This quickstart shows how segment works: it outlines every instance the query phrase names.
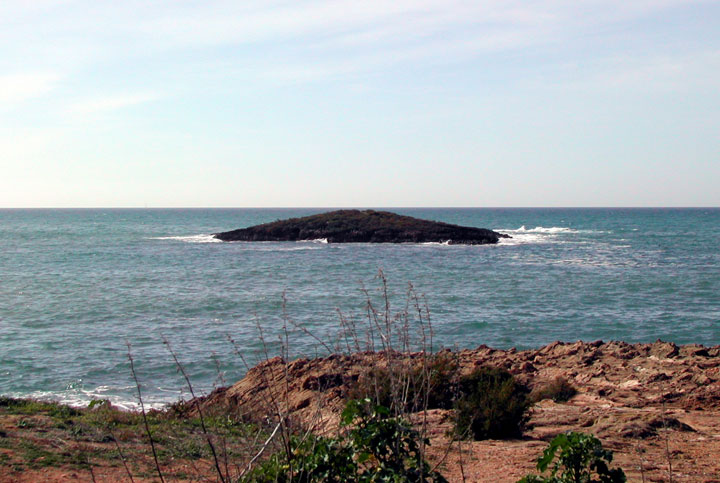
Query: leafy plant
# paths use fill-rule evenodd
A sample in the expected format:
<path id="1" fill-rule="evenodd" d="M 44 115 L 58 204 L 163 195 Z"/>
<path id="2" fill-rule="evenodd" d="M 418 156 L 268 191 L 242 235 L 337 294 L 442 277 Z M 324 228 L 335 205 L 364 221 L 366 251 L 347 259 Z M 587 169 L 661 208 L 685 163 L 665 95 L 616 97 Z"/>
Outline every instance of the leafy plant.
<path id="1" fill-rule="evenodd" d="M 499 368 L 485 367 L 476 370 L 460 380 L 460 391 L 461 395 L 455 405 L 456 413 L 456 434 L 465 437 L 472 436 L 475 440 L 490 439 L 499 439 L 517 437 L 521 435 L 528 418 L 527 411 L 530 405 L 527 387 L 520 383 L 507 371 Z"/>
<path id="2" fill-rule="evenodd" d="M 442 476 L 430 469 L 421 452 L 419 435 L 406 421 L 391 417 L 387 407 L 373 405 L 369 399 L 360 401 L 354 399 L 348 403 L 341 416 L 341 427 L 350 429 L 336 438 L 322 438 L 309 435 L 303 439 L 295 437 L 290 440 L 289 450 L 276 453 L 243 478 L 247 482 L 308 482 L 355 482 L 359 483 L 382 482 L 407 483 L 436 482 L 447 482 Z M 424 439 L 425 446 L 430 443 Z"/>
<path id="3" fill-rule="evenodd" d="M 621 483 L 626 481 L 626 476 L 621 468 L 610 469 L 609 465 L 614 457 L 612 451 L 603 449 L 600 441 L 592 435 L 575 432 L 566 434 L 560 434 L 554 438 L 538 460 L 537 469 L 541 472 L 546 472 L 557 455 L 557 459 L 553 465 L 550 476 L 544 477 L 529 475 L 520 480 L 519 483 Z"/>
<path id="4" fill-rule="evenodd" d="M 351 450 L 337 439 L 316 437 L 308 434 L 304 439 L 293 435 L 289 442 L 289 452 L 281 451 L 276 453 L 244 477 L 242 481 L 256 483 L 313 482 L 318 481 L 337 482 L 346 481 L 357 473 L 357 465 L 353 459 Z"/>
<path id="5" fill-rule="evenodd" d="M 107 399 L 97 399 L 93 398 L 89 403 L 87 407 L 88 409 L 101 408 L 107 408 L 111 407 L 111 402 Z"/>
<path id="6" fill-rule="evenodd" d="M 382 481 L 405 482 L 446 481 L 442 476 L 432 471 L 424 460 L 420 444 L 429 445 L 429 440 L 420 436 L 406 420 L 389 417 L 389 410 L 382 406 L 374 405 L 368 399 L 361 401 L 350 401 L 343 412 L 341 424 L 346 427 L 355 424 L 348 436 L 361 468 L 362 478 L 357 481 Z"/>

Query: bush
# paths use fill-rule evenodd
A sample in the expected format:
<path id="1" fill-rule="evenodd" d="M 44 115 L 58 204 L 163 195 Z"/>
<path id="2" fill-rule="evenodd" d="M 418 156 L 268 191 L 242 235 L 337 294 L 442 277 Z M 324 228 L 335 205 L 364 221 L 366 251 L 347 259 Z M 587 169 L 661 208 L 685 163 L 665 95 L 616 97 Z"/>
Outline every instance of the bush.
<path id="1" fill-rule="evenodd" d="M 563 377 L 559 377 L 537 388 L 532 392 L 531 397 L 532 401 L 537 402 L 546 399 L 551 399 L 556 403 L 569 401 L 574 396 L 577 394 L 577 390 Z"/>
<path id="2" fill-rule="evenodd" d="M 244 477 L 242 481 L 255 483 L 312 482 L 318 481 L 339 482 L 347 480 L 349 476 L 356 474 L 356 466 L 349 448 L 341 444 L 339 440 L 331 438 L 323 438 L 309 435 L 305 438 L 292 437 L 289 442 L 289 455 L 285 452 L 276 453 Z"/>
<path id="3" fill-rule="evenodd" d="M 486 367 L 478 369 L 460 380 L 460 389 L 461 395 L 455 405 L 456 413 L 456 433 L 462 437 L 472 436 L 475 440 L 490 439 L 499 439 L 519 437 L 522 433 L 528 418 L 527 413 L 530 403 L 527 388 L 515 380 L 511 374 L 503 369 Z"/>
<path id="4" fill-rule="evenodd" d="M 574 432 L 567 434 L 561 434 L 554 438 L 538 460 L 537 469 L 545 473 L 559 450 L 558 460 L 553 465 L 550 476 L 544 477 L 529 475 L 520 480 L 519 483 L 621 483 L 626 481 L 626 477 L 622 469 L 610 469 L 609 465 L 614 457 L 612 451 L 604 450 L 600 441 L 595 436 Z"/>
<path id="5" fill-rule="evenodd" d="M 458 372 L 459 367 L 455 356 L 448 352 L 442 352 L 435 354 L 429 354 L 420 360 L 397 360 L 392 367 L 374 367 L 361 376 L 347 394 L 348 400 L 359 400 L 370 399 L 378 405 L 388 408 L 394 413 L 411 413 L 427 409 L 451 409 L 457 392 Z"/>
<path id="6" fill-rule="evenodd" d="M 338 438 L 320 438 L 311 435 L 302 440 L 295 438 L 291 439 L 289 451 L 277 452 L 243 479 L 247 482 L 352 482 L 365 483 L 385 481 L 400 483 L 447 482 L 440 474 L 433 472 L 423 458 L 421 446 L 429 444 L 406 421 L 389 417 L 389 410 L 381 406 L 373 405 L 370 400 L 359 401 L 353 400 L 348 403 L 342 415 L 341 424 L 343 428 L 353 427 Z"/>

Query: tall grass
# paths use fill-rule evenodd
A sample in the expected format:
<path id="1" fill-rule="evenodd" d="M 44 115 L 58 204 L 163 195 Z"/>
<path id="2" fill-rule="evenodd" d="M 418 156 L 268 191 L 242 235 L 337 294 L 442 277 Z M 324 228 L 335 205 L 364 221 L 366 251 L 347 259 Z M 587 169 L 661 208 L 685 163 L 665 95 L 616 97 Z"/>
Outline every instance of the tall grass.
<path id="1" fill-rule="evenodd" d="M 167 339 L 163 341 L 193 398 L 188 402 L 175 405 L 176 410 L 188 411 L 198 417 L 217 480 L 223 483 L 231 481 L 257 481 L 259 467 L 269 461 L 281 461 L 284 474 L 282 481 L 291 481 L 305 470 L 297 456 L 298 452 L 317 447 L 348 449 L 354 433 L 353 423 L 338 426 L 331 440 L 318 440 L 314 430 L 321 427 L 324 400 L 320 380 L 314 394 L 314 413 L 296 421 L 289 401 L 293 379 L 290 373 L 294 334 L 303 334 L 315 343 L 316 355 L 357 357 L 368 364 L 353 384 L 344 384 L 346 400 L 366 401 L 360 407 L 377 408 L 361 417 L 372 417 L 370 422 L 359 418 L 374 429 L 386 428 L 379 420 L 386 419 L 404 427 L 402 421 L 413 421 L 413 431 L 396 430 L 387 445 L 387 451 L 399 451 L 411 447 L 415 460 L 426 462 L 428 439 L 428 415 L 431 410 L 457 410 L 466 415 L 481 400 L 477 394 L 477 376 L 461 376 L 456 353 L 435 348 L 431 313 L 424 298 L 412 284 L 408 284 L 404 299 L 396 309 L 384 272 L 379 270 L 376 278 L 377 288 L 372 290 L 363 286 L 364 308 L 360 317 L 344 314 L 338 309 L 339 324 L 336 333 L 321 338 L 291 317 L 283 294 L 281 324 L 277 340 L 269 339 L 263 326 L 257 321 L 257 334 L 261 349 L 261 362 L 252 369 L 263 389 L 257 393 L 265 409 L 260 428 L 248 443 L 243 459 L 229 461 L 224 441 L 213 437 L 207 429 L 204 402 L 195 392 L 189 376 L 180 360 L 183 356 L 174 351 Z M 497 394 L 512 393 L 513 413 L 509 416 L 519 420 L 509 423 L 501 418 L 486 435 L 503 436 L 502 425 L 508 423 L 509 435 L 516 436 L 522 425 L 527 404 L 520 396 L 524 395 L 508 373 L 497 370 L 492 379 L 503 384 L 489 397 L 497 399 Z M 419 463 L 419 481 L 426 481 L 429 475 L 437 475 L 436 470 L 456 442 L 456 436 L 468 436 L 468 431 L 455 431 L 447 441 L 441 460 L 432 468 Z M 153 437 L 146 419 L 145 425 L 158 476 L 164 480 Z M 250 368 L 244 350 L 227 334 L 232 350 L 249 372 Z M 141 384 L 134 370 L 129 345 L 128 354 L 143 414 Z M 356 471 L 362 473 L 369 463 L 362 455 L 354 457 Z M 502 410 L 494 407 L 490 411 L 497 415 Z M 505 399 L 495 406 L 506 405 Z M 486 381 L 482 391 L 490 387 Z M 216 364 L 220 381 L 220 367 Z M 470 424 L 466 419 L 458 423 Z"/>

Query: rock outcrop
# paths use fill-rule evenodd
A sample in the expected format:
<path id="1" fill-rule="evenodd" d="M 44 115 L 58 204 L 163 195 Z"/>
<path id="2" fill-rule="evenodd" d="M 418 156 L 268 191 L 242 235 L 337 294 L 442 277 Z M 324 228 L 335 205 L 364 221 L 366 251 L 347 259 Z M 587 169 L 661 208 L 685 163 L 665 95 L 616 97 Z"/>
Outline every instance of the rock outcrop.
<path id="1" fill-rule="evenodd" d="M 659 341 L 653 343 L 597 342 L 556 342 L 535 350 L 499 350 L 485 346 L 453 353 L 463 375 L 480 366 L 502 367 L 533 389 L 563 378 L 577 389 L 577 394 L 564 404 L 547 399 L 536 402 L 530 413 L 530 427 L 521 440 L 463 442 L 463 453 L 445 450 L 453 444 L 450 437 L 454 418 L 452 410 L 432 409 L 425 415 L 412 415 L 425 425 L 430 439 L 429 461 L 443 461 L 444 475 L 451 481 L 513 482 L 535 470 L 536 459 L 555 435 L 568 431 L 591 433 L 601 438 L 605 447 L 615 451 L 615 462 L 626 471 L 629 481 L 670 481 L 670 459 L 675 481 L 719 482 L 720 462 L 720 346 L 681 345 Z M 206 413 L 237 414 L 252 421 L 275 423 L 280 412 L 289 421 L 320 433 L 335 432 L 348 390 L 370 369 L 387 366 L 388 360 L 384 353 L 362 352 L 353 354 L 336 354 L 320 358 L 285 361 L 279 357 L 267 360 L 248 371 L 244 378 L 232 386 L 219 389 L 197 401 Z M 395 364 L 403 360 L 420 360 L 422 353 L 396 354 Z"/>
<path id="2" fill-rule="evenodd" d="M 439 243 L 474 245 L 498 243 L 500 238 L 509 238 L 509 236 L 488 229 L 462 226 L 404 216 L 389 212 L 368 210 L 339 210 L 300 218 L 293 218 L 215 234 L 215 238 L 225 241 L 297 241 L 324 240 L 330 243 Z"/>
<path id="3" fill-rule="evenodd" d="M 522 351 L 495 349 L 485 346 L 472 350 L 463 350 L 456 353 L 461 373 L 468 373 L 480 365 L 505 368 L 530 387 L 541 385 L 560 377 L 567 380 L 583 394 L 605 401 L 608 405 L 638 408 L 659 407 L 690 409 L 720 409 L 720 346 L 707 348 L 699 345 L 677 346 L 673 343 L 633 344 L 618 341 L 606 342 L 597 341 L 568 343 L 556 342 L 539 349 Z M 362 352 L 354 354 L 335 354 L 324 358 L 298 359 L 287 364 L 278 356 L 254 366 L 236 385 L 218 391 L 203 400 L 203 404 L 237 408 L 246 414 L 267 414 L 267 400 L 274 399 L 274 394 L 290 390 L 282 398 L 288 411 L 302 419 L 308 419 L 318 408 L 309 408 L 308 401 L 319 402 L 324 411 L 339 412 L 347 389 L 370 367 L 383 367 L 387 362 L 383 353 Z M 420 357 L 421 352 L 398 356 L 412 359 Z M 291 381 L 286 387 L 285 377 Z"/>

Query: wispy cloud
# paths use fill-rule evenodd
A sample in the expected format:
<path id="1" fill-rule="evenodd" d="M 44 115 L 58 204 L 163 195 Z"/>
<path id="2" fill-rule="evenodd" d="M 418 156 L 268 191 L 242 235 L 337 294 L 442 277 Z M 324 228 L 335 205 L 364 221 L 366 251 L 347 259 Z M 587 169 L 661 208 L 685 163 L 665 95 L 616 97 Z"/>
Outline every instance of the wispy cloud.
<path id="1" fill-rule="evenodd" d="M 93 114 L 103 112 L 116 110 L 156 100 L 160 97 L 154 93 L 137 93 L 133 94 L 126 94 L 112 95 L 88 99 L 76 102 L 69 107 L 69 112 L 76 114 Z"/>
<path id="2" fill-rule="evenodd" d="M 50 73 L 24 73 L 20 74 L 0 75 L 0 104 L 10 104 L 20 102 L 41 96 L 53 89 L 60 77 L 58 74 Z"/>
<path id="3" fill-rule="evenodd" d="M 241 65 L 256 65 L 257 80 L 278 77 L 278 72 L 300 72 L 299 78 L 314 81 L 375 69 L 409 61 L 419 64 L 454 60 L 463 61 L 482 54 L 574 43 L 592 36 L 593 28 L 601 36 L 607 32 L 606 26 L 612 23 L 654 14 L 667 9 L 706 2 L 702 0 L 640 0 L 629 2 L 622 0 L 541 0 L 534 2 L 518 0 L 398 0 L 390 2 L 383 0 L 300 0 L 293 2 L 273 0 L 239 2 L 227 0 L 200 2 L 145 2 L 137 0 L 106 4 L 89 3 L 81 0 L 44 1 L 39 3 L 12 2 L 12 6 L 0 6 L 0 64 L 31 58 L 44 62 L 47 68 L 54 68 L 59 59 L 80 72 L 98 64 L 117 65 L 119 69 L 130 69 L 137 64 L 127 60 L 152 57 L 163 62 L 171 58 L 187 64 L 230 59 Z M 265 63 L 254 56 L 265 57 L 273 61 Z"/>
<path id="4" fill-rule="evenodd" d="M 71 163 L 78 168 L 72 175 L 94 197 L 93 169 L 104 176 L 114 156 L 128 173 L 126 159 L 138 161 L 132 178 L 148 178 L 145 159 L 166 159 L 168 169 L 158 170 L 156 186 L 162 186 L 166 172 L 181 164 L 178 180 L 185 184 L 196 183 L 200 157 L 250 172 L 269 173 L 268 166 L 303 166 L 299 173 L 336 173 L 339 179 L 353 179 L 367 160 L 387 160 L 387 165 L 416 167 L 418 158 L 428 159 L 424 188 L 439 183 L 430 159 L 444 160 L 459 181 L 467 180 L 467 200 L 474 199 L 474 180 L 496 173 L 495 186 L 517 186 L 517 167 L 529 162 L 536 172 L 564 180 L 556 159 L 591 164 L 601 155 L 614 160 L 614 150 L 626 149 L 647 163 L 654 162 L 649 147 L 685 159 L 689 145 L 708 166 L 718 157 L 712 129 L 719 123 L 720 43 L 717 0 L 246 0 L 92 2 L 87 0 L 0 1 L 0 145 L 4 146 L 0 164 L 9 165 L 0 181 L 14 186 L 17 179 L 43 179 L 50 187 Z M 292 192 L 270 176 L 258 178 L 258 193 Z M 660 115 L 684 124 L 684 130 L 666 130 L 652 121 Z M 602 123 L 617 141 L 609 144 L 606 136 L 589 136 L 591 123 Z M 207 176 L 206 193 L 214 200 L 216 186 L 236 179 Z M 459 170 L 478 165 L 476 177 Z M 545 203 L 547 190 L 538 188 L 538 199 Z M 21 190 L 16 190 L 15 199 L 32 199 Z M 573 132 L 572 119 L 587 119 Z M 285 203 L 276 197 L 260 204 Z M 137 112 L 151 113 L 138 123 Z M 528 185 L 546 186 L 528 177 Z M 377 192 L 369 192 L 367 200 L 377 200 Z M 481 171 L 485 159 L 492 170 Z M 188 140 L 187 132 L 203 133 Z M 624 109 L 608 109 L 612 102 Z M 182 102 L 155 102 L 171 98 Z"/>
<path id="5" fill-rule="evenodd" d="M 720 51 L 715 50 L 677 54 L 659 54 L 642 56 L 626 54 L 594 59 L 580 66 L 576 63 L 561 65 L 552 79 L 534 79 L 529 82 L 582 92 L 666 92 L 701 91 L 705 89 L 717 90 L 718 73 L 720 73 Z"/>

